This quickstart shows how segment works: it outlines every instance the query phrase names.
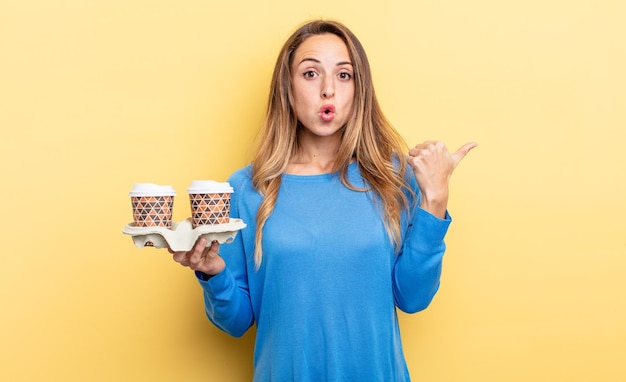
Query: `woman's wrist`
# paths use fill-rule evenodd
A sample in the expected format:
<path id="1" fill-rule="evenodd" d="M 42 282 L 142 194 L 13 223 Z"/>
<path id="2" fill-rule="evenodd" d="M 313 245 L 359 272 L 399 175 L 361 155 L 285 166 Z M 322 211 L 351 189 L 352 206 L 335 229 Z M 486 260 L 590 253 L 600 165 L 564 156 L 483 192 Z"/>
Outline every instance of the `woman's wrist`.
<path id="1" fill-rule="evenodd" d="M 435 194 L 428 194 L 424 193 L 421 200 L 420 207 L 421 208 L 435 216 L 436 216 L 442 219 L 445 218 L 447 208 L 448 198 L 448 191 L 444 192 L 440 192 Z"/>

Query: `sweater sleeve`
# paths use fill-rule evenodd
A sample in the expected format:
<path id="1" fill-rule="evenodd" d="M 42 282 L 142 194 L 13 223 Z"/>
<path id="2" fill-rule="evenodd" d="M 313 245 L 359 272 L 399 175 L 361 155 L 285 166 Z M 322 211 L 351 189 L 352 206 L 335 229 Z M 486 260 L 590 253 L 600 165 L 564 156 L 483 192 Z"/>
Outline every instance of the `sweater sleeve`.
<path id="1" fill-rule="evenodd" d="M 220 254 L 226 262 L 226 267 L 222 272 L 205 280 L 196 273 L 199 282 L 203 289 L 205 309 L 208 318 L 214 325 L 223 331 L 235 337 L 241 337 L 253 323 L 254 319 L 248 284 L 246 261 L 242 233 L 239 232 L 232 243 L 220 245 Z M 238 218 L 240 193 L 235 183 L 230 179 L 235 191 L 232 195 L 231 204 L 231 218 Z"/>
<path id="2" fill-rule="evenodd" d="M 396 260 L 393 276 L 394 282 L 394 296 L 396 306 L 403 311 L 409 313 L 414 313 L 426 309 L 439 288 L 443 257 L 446 248 L 444 238 L 451 222 L 451 218 L 447 211 L 444 219 L 439 218 L 419 207 L 421 196 L 413 177 L 413 185 L 417 191 L 417 200 L 415 209 L 410 215 L 401 250 Z"/>

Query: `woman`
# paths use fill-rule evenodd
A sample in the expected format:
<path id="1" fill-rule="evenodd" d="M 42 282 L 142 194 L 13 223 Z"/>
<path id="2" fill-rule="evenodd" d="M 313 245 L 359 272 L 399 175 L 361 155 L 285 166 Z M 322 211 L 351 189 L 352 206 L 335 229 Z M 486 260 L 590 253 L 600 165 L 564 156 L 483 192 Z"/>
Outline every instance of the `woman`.
<path id="1" fill-rule="evenodd" d="M 358 39 L 341 23 L 315 20 L 300 27 L 286 42 L 275 65 L 266 119 L 254 163 L 234 173 L 229 180 L 235 190 L 231 203 L 231 216 L 243 219 L 248 225 L 231 244 L 222 246 L 200 239 L 190 252 L 172 252 L 175 261 L 194 270 L 204 291 L 207 316 L 218 328 L 238 337 L 255 323 L 257 327 L 254 363 L 254 381 L 408 381 L 409 376 L 401 345 L 396 308 L 412 313 L 426 308 L 438 289 L 446 231 L 451 220 L 446 212 L 449 177 L 458 163 L 475 144 L 469 143 L 451 155 L 441 142 L 424 142 L 406 152 L 401 138 L 384 117 L 375 96 L 368 60 Z"/>

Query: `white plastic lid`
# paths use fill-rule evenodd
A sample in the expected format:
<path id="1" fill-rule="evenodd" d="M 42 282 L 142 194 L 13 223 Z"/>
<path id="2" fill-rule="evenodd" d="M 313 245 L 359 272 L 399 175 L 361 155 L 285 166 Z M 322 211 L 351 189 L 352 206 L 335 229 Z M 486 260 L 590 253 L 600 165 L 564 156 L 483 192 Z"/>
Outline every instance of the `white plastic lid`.
<path id="1" fill-rule="evenodd" d="M 135 183 L 132 189 L 129 193 L 130 196 L 175 196 L 176 193 L 172 186 L 168 185 L 160 185 L 149 183 Z"/>
<path id="2" fill-rule="evenodd" d="M 211 180 L 193 180 L 187 190 L 187 194 L 194 194 L 217 193 L 233 193 L 233 189 L 228 182 L 218 182 Z"/>

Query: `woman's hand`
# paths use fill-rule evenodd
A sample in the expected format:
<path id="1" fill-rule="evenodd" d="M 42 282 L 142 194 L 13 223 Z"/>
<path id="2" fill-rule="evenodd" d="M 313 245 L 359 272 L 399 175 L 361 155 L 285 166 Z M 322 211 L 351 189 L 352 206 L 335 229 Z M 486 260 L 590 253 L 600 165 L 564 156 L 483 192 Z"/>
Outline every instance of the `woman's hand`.
<path id="1" fill-rule="evenodd" d="M 207 240 L 203 238 L 199 238 L 190 252 L 182 251 L 175 252 L 168 248 L 168 250 L 173 256 L 174 261 L 175 261 L 182 265 L 209 275 L 215 275 L 223 271 L 225 267 L 225 262 L 218 253 L 219 247 L 219 243 L 215 240 L 207 247 Z"/>
<path id="2" fill-rule="evenodd" d="M 449 188 L 449 180 L 454 170 L 460 162 L 470 150 L 478 145 L 475 143 L 467 143 L 453 153 L 449 152 L 444 143 L 437 141 L 427 141 L 409 150 L 408 162 L 415 174 L 419 186 L 422 193 L 421 207 L 436 216 L 444 218 L 447 207 Z"/>

